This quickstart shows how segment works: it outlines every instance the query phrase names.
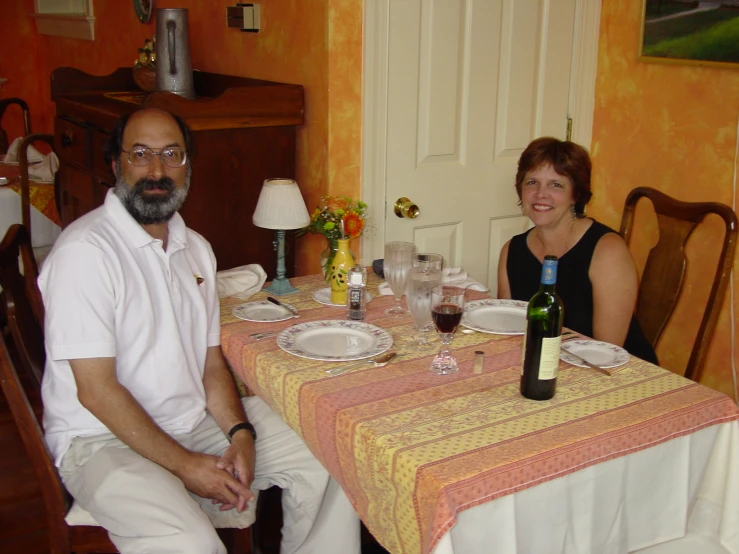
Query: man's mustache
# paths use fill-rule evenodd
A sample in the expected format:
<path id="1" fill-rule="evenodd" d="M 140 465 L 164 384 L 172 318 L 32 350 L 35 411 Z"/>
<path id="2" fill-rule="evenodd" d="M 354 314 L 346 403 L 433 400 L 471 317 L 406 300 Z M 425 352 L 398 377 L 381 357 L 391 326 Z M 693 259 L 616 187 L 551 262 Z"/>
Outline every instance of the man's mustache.
<path id="1" fill-rule="evenodd" d="M 142 178 L 137 181 L 134 188 L 135 191 L 140 193 L 145 191 L 158 189 L 168 191 L 166 192 L 171 192 L 175 190 L 175 182 L 170 178 L 165 176 L 158 179 Z"/>

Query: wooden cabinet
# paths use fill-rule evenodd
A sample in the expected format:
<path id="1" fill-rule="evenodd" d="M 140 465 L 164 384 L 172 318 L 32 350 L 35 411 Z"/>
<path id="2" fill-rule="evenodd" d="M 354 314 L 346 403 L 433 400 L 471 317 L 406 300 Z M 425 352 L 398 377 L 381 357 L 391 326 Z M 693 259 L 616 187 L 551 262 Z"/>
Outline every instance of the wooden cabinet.
<path id="1" fill-rule="evenodd" d="M 261 263 L 270 278 L 276 273 L 276 255 L 272 247 L 275 232 L 255 227 L 252 223 L 252 216 L 264 180 L 271 177 L 295 178 L 296 126 L 304 123 L 303 88 L 299 86 L 200 72 L 193 73 L 198 100 L 190 100 L 165 92 L 146 94 L 139 91 L 133 81 L 130 68 L 122 68 L 107 77 L 92 76 L 71 68 L 58 68 L 52 74 L 52 98 L 56 104 L 55 149 L 60 159 L 59 179 L 61 204 L 59 208 L 63 226 L 102 204 L 107 190 L 116 183 L 111 168 L 105 161 L 102 149 L 117 118 L 143 107 L 157 107 L 183 117 L 193 132 L 194 150 L 191 154 L 192 182 L 188 198 L 180 212 L 188 226 L 203 235 L 213 246 L 220 270 L 250 263 Z M 287 273 L 292 275 L 294 267 L 293 240 L 288 240 Z"/>

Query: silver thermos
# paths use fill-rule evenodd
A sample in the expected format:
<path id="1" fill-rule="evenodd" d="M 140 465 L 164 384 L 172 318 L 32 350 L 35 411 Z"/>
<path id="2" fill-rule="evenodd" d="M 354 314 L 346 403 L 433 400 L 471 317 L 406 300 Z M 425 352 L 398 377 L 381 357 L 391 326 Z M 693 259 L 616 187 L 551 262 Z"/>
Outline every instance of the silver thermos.
<path id="1" fill-rule="evenodd" d="M 190 99 L 195 99 L 192 67 L 189 43 L 188 16 L 188 10 L 183 8 L 156 9 L 157 17 L 156 64 L 156 80 L 157 90 L 171 92 Z"/>

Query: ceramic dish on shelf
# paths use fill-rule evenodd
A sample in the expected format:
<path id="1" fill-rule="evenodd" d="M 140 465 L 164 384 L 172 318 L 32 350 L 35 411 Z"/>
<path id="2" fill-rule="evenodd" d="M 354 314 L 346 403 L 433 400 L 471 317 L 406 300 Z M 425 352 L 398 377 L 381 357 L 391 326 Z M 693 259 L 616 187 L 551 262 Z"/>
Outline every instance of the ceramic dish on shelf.
<path id="1" fill-rule="evenodd" d="M 295 316 L 286 308 L 279 306 L 267 301 L 254 301 L 235 306 L 232 310 L 232 314 L 236 317 L 245 321 L 258 322 L 273 322 L 284 321 Z M 285 306 L 293 307 L 285 303 Z"/>
<path id="2" fill-rule="evenodd" d="M 630 354 L 621 347 L 605 342 L 587 339 L 588 340 L 570 340 L 562 342 L 560 354 L 560 358 L 569 364 L 580 367 L 588 367 L 573 356 L 569 355 L 569 351 L 593 364 L 605 369 L 613 368 L 626 364 L 630 358 Z"/>
<path id="3" fill-rule="evenodd" d="M 312 296 L 313 300 L 321 304 L 330 306 L 339 307 L 345 307 L 345 304 L 336 304 L 331 302 L 331 291 L 330 287 L 326 287 L 315 291 Z M 365 290 L 365 304 L 371 301 L 374 297 L 369 292 Z"/>
<path id="4" fill-rule="evenodd" d="M 342 320 L 321 320 L 298 324 L 281 331 L 276 340 L 278 346 L 287 352 L 296 356 L 315 360 L 330 361 L 352 361 L 376 356 L 388 350 L 393 344 L 392 336 L 386 331 L 374 325 L 358 321 Z"/>
<path id="5" fill-rule="evenodd" d="M 525 333 L 526 327 L 526 315 L 528 303 L 524 301 L 505 299 L 486 299 L 466 302 L 461 325 L 470 329 L 493 334 L 514 335 L 521 335 Z"/>

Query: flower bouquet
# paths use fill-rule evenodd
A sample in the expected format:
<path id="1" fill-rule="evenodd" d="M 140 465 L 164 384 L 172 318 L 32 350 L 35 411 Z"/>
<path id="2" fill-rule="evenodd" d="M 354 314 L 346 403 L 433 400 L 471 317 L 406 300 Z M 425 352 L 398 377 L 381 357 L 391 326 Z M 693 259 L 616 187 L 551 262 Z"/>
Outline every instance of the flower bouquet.
<path id="1" fill-rule="evenodd" d="M 367 205 L 360 200 L 356 201 L 348 197 L 342 196 L 325 196 L 321 198 L 320 204 L 311 215 L 311 221 L 304 231 L 320 234 L 326 237 L 329 246 L 321 255 L 321 266 L 325 276 L 338 249 L 338 240 L 342 238 L 352 239 L 361 236 L 366 227 L 366 217 Z"/>
<path id="2" fill-rule="evenodd" d="M 147 92 L 152 92 L 156 90 L 156 34 L 150 39 L 146 39 L 143 48 L 138 49 L 139 55 L 133 66 L 133 77 L 138 87 Z"/>

